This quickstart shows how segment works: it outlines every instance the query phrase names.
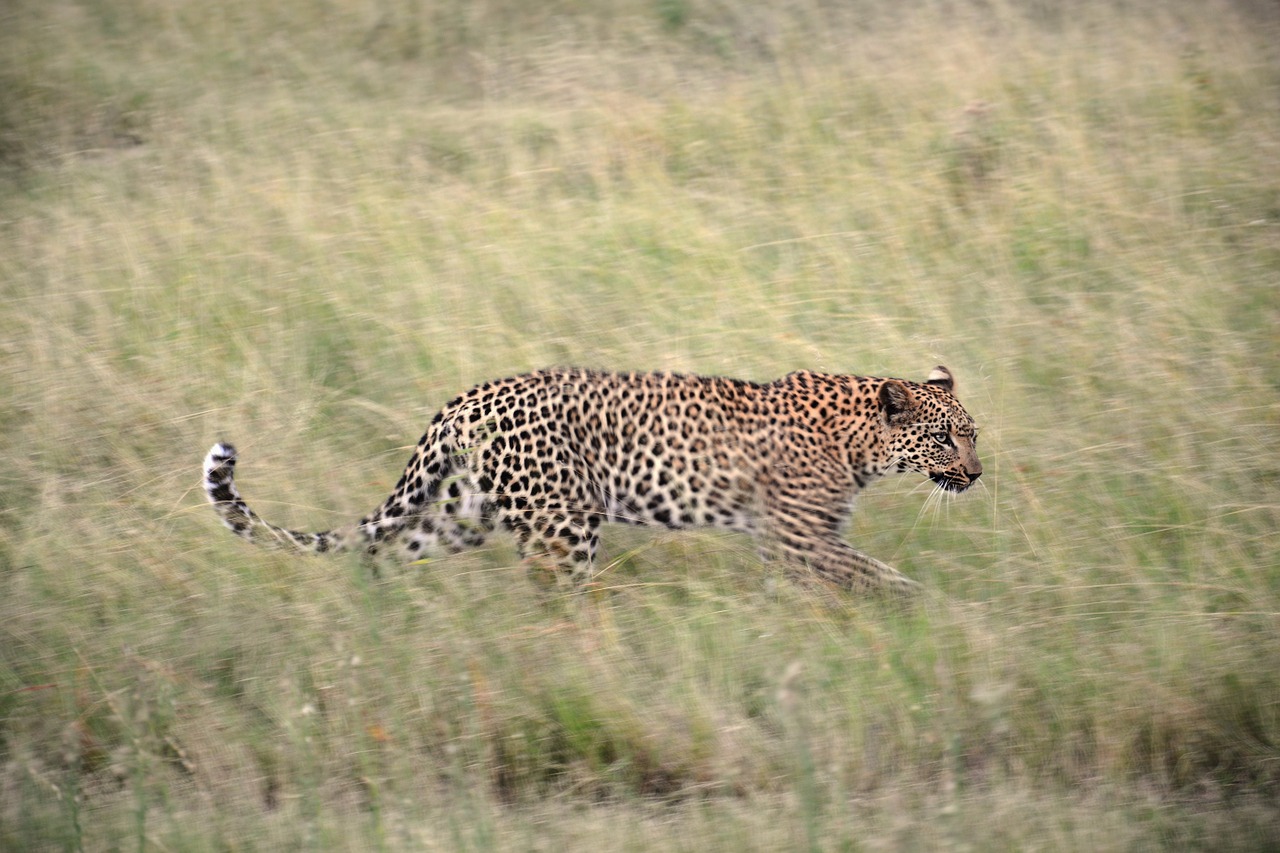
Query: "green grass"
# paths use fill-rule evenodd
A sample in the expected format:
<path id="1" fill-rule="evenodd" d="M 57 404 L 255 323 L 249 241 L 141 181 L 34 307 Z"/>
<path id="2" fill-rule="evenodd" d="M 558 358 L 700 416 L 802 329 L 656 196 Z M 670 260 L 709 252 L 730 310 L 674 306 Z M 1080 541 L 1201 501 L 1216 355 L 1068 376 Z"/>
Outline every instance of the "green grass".
<path id="1" fill-rule="evenodd" d="M 1263 850 L 1280 835 L 1280 294 L 1280 22 L 1269 3 L 1046 3 L 608 2 L 19 2 L 0 13 L 0 783 L 0 849 Z M 316 530 L 354 519 L 383 499 L 433 411 L 471 383 L 551 364 L 676 369 L 768 380 L 798 367 L 920 378 L 939 361 L 957 372 L 961 397 L 982 426 L 983 484 L 971 497 L 938 502 L 909 479 L 880 483 L 861 499 L 849 537 L 927 587 L 916 609 L 795 588 L 734 535 L 608 529 L 599 590 L 579 595 L 539 592 L 507 543 L 374 576 L 358 559 L 307 560 L 252 549 L 221 530 L 198 489 L 199 458 L 220 437 L 241 447 L 243 491 L 273 521 Z"/>

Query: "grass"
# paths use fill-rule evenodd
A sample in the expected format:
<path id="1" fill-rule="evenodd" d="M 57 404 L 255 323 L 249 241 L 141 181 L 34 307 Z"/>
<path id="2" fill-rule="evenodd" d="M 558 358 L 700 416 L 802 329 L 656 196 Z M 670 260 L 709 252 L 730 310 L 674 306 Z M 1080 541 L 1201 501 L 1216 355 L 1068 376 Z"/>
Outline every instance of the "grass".
<path id="1" fill-rule="evenodd" d="M 1280 389 L 1278 20 L 1268 3 L 1079 4 L 1070 16 L 1037 2 L 895 4 L 642 2 L 574 3 L 67 2 L 17 2 L 0 15 L 0 462 L 0 849 L 106 849 L 1266 849 L 1280 834 L 1280 559 Z M 347 522 L 381 501 L 431 414 L 455 393 L 481 380 L 553 364 L 675 369 L 769 379 L 798 368 L 920 377 L 939 361 L 957 371 L 962 399 L 983 426 L 984 487 L 965 499 L 937 503 L 910 480 L 880 483 L 861 500 L 849 537 L 926 585 L 914 610 L 794 588 L 736 536 L 609 529 L 599 591 L 540 595 L 507 544 L 372 576 L 360 560 L 305 560 L 251 549 L 220 530 L 197 487 L 200 455 L 218 437 L 238 443 L 247 497 L 271 519 L 306 529 Z"/>

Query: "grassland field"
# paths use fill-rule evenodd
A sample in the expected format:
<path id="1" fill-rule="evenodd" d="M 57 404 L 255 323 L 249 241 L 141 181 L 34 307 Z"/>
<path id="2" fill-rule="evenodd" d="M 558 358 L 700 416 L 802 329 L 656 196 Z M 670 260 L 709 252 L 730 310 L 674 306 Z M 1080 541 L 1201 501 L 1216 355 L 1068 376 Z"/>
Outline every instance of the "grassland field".
<path id="1" fill-rule="evenodd" d="M 221 0 L 13 0 L 0 9 L 0 850 L 898 850 L 1265 851 L 1280 847 L 1280 14 L 1274 2 L 961 0 L 762 3 L 749 0 Z M 982 485 L 946 501 L 917 479 L 884 480 L 861 497 L 848 537 L 924 584 L 916 607 L 794 586 L 734 534 L 607 529 L 598 582 L 587 591 L 538 592 L 509 543 L 404 567 L 255 550 L 222 530 L 199 490 L 199 460 L 216 438 L 241 448 L 240 487 L 267 518 L 320 530 L 354 520 L 384 498 L 431 415 L 456 393 L 482 380 L 552 365 L 670 369 L 770 380 L 798 368 L 921 379 L 938 362 L 956 371 L 961 399 L 981 424 Z"/>

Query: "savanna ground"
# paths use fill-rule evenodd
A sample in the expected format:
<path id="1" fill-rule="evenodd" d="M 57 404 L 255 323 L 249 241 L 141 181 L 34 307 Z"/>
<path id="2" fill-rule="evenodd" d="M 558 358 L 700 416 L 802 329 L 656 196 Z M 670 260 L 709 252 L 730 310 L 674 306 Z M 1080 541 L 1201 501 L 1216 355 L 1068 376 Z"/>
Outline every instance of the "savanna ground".
<path id="1" fill-rule="evenodd" d="M 1266 850 L 1280 838 L 1280 17 L 1273 2 L 892 2 L 320 0 L 13 0 L 0 14 L 0 849 Z M 271 520 L 314 530 L 353 520 L 383 498 L 435 408 L 484 379 L 554 364 L 687 370 L 769 380 L 797 367 L 921 378 L 939 361 L 957 371 L 961 397 L 982 425 L 983 485 L 959 500 L 935 500 L 918 480 L 884 481 L 862 497 L 849 537 L 926 586 L 914 609 L 794 587 L 734 535 L 610 530 L 596 589 L 538 593 L 508 544 L 404 568 L 258 551 L 221 530 L 197 486 L 201 455 L 219 437 L 240 445 L 245 495 Z"/>

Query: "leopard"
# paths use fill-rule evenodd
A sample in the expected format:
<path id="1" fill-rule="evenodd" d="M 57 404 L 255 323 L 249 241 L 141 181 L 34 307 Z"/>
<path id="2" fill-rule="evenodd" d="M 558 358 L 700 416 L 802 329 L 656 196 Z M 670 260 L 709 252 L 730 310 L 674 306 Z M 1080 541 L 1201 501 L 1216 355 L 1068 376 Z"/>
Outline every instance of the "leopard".
<path id="1" fill-rule="evenodd" d="M 871 482 L 890 473 L 919 473 L 945 493 L 962 493 L 973 486 L 984 472 L 977 451 L 978 426 L 958 400 L 953 372 L 939 364 L 923 382 L 798 370 L 768 383 L 674 372 L 619 372 L 580 368 L 545 369 L 480 384 L 455 397 L 432 418 L 388 498 L 356 523 L 322 532 L 299 532 L 265 521 L 244 502 L 234 480 L 237 451 L 229 442 L 214 443 L 203 463 L 203 489 L 225 526 L 242 539 L 307 554 L 359 551 L 371 556 L 392 548 L 412 563 L 480 546 L 499 527 L 513 535 L 521 560 L 573 586 L 594 577 L 602 524 L 619 523 L 674 529 L 710 527 L 750 534 L 764 560 L 781 562 L 790 576 L 859 591 L 915 594 L 921 584 L 845 541 L 845 530 L 857 496 Z"/>

